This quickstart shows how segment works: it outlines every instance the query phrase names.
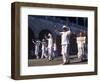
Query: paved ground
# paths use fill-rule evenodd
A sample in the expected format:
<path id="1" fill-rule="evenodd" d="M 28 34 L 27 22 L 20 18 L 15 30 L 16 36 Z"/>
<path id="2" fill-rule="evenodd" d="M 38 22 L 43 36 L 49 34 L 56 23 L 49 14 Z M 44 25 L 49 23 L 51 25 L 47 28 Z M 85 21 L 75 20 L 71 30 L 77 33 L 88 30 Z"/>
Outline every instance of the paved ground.
<path id="1" fill-rule="evenodd" d="M 45 59 L 29 59 L 28 64 L 30 66 L 42 66 L 53 65 L 57 65 L 62 64 L 62 56 L 58 57 L 57 57 L 50 61 L 49 60 L 44 58 Z M 74 56 L 70 56 L 70 63 L 68 64 L 87 64 L 87 61 L 80 62 L 80 61 L 75 54 Z M 67 65 L 67 64 L 66 63 L 66 65 Z"/>

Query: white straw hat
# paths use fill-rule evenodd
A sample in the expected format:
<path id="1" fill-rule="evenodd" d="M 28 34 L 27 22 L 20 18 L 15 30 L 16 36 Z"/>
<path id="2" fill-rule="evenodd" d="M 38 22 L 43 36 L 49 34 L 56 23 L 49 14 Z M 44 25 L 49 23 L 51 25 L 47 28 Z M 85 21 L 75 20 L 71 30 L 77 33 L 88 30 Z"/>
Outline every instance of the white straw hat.
<path id="1" fill-rule="evenodd" d="M 67 28 L 67 26 L 65 25 L 63 25 L 62 28 Z"/>
<path id="2" fill-rule="evenodd" d="M 64 28 L 69 29 L 69 27 L 65 25 L 62 26 L 63 30 Z"/>

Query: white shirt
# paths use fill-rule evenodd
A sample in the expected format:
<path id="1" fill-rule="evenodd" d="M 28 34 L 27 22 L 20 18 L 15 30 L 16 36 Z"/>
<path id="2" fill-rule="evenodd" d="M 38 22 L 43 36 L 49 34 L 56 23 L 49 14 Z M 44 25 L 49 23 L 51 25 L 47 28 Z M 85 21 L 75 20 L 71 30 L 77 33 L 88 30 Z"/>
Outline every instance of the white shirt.
<path id="1" fill-rule="evenodd" d="M 39 51 L 39 49 L 40 43 L 36 42 L 35 45 L 35 53 L 38 53 Z"/>
<path id="2" fill-rule="evenodd" d="M 46 39 L 48 40 L 48 48 L 51 48 L 53 45 L 53 39 L 51 38 Z"/>
<path id="3" fill-rule="evenodd" d="M 61 36 L 61 42 L 62 46 L 64 44 L 69 44 L 69 37 L 70 31 L 66 31 L 68 32 L 60 32 Z"/>
<path id="4" fill-rule="evenodd" d="M 77 37 L 77 41 L 78 47 L 83 47 L 86 39 L 86 37 Z"/>
<path id="5" fill-rule="evenodd" d="M 42 42 L 42 49 L 43 51 L 46 47 L 46 42 Z"/>

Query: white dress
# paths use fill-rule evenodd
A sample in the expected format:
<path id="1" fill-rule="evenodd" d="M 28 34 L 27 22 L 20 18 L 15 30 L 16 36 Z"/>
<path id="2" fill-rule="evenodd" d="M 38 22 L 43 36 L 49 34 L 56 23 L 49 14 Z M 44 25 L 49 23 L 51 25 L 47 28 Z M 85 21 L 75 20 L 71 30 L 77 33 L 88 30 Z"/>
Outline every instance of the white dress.
<path id="1" fill-rule="evenodd" d="M 86 37 L 77 37 L 78 50 L 78 58 L 82 58 L 82 55 L 84 55 L 84 47 L 85 43 L 86 39 L 85 41 Z"/>
<path id="2" fill-rule="evenodd" d="M 40 42 L 36 42 L 35 45 L 35 55 L 37 56 L 39 52 L 39 50 Z"/>
<path id="3" fill-rule="evenodd" d="M 48 40 L 48 52 L 49 60 L 51 60 L 53 53 L 53 39 L 51 38 L 46 39 Z"/>

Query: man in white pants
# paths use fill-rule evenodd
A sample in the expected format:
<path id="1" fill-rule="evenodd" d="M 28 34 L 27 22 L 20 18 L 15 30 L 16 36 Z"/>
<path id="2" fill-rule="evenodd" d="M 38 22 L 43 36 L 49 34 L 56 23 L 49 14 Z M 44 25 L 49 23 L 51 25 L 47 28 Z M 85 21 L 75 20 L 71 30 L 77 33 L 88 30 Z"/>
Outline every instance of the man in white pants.
<path id="1" fill-rule="evenodd" d="M 52 60 L 53 50 L 53 39 L 51 34 L 49 32 L 48 37 L 48 39 L 46 36 L 46 38 L 48 41 L 48 56 L 50 62 Z"/>
<path id="2" fill-rule="evenodd" d="M 62 26 L 63 30 L 64 31 L 60 32 L 57 30 L 55 31 L 56 33 L 61 35 L 61 45 L 62 47 L 61 46 L 62 51 L 61 52 L 63 60 L 63 64 L 69 63 L 69 56 L 68 52 L 69 40 L 70 33 L 71 33 L 69 28 L 67 26 L 63 25 L 63 28 Z"/>

